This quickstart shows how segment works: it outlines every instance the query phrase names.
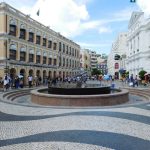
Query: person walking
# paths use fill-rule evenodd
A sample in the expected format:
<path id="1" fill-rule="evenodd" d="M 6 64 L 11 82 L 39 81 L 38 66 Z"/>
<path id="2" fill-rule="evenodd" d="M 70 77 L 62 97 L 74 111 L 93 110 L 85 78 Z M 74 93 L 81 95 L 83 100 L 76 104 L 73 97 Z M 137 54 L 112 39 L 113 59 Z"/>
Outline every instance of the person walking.
<path id="1" fill-rule="evenodd" d="M 32 78 L 33 80 L 32 76 L 28 76 L 28 80 L 29 88 L 33 87 L 32 86 Z"/>
<path id="2" fill-rule="evenodd" d="M 129 84 L 130 86 L 134 87 L 134 81 L 133 74 L 131 74 L 130 79 L 130 83 Z"/>
<path id="3" fill-rule="evenodd" d="M 7 75 L 5 75 L 3 84 L 4 88 L 4 92 L 5 90 L 6 92 L 9 87 L 9 79 Z"/>
<path id="4" fill-rule="evenodd" d="M 136 85 L 138 88 L 138 79 L 137 74 L 134 80 L 134 87 Z"/>

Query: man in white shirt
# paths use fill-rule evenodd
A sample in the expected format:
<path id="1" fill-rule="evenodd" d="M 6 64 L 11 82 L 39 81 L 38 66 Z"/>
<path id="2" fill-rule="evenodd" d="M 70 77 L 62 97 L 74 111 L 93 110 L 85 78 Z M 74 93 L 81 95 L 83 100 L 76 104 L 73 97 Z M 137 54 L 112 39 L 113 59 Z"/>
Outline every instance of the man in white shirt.
<path id="1" fill-rule="evenodd" d="M 28 76 L 28 78 L 29 88 L 33 87 L 32 86 L 32 78 L 33 80 L 32 76 Z"/>

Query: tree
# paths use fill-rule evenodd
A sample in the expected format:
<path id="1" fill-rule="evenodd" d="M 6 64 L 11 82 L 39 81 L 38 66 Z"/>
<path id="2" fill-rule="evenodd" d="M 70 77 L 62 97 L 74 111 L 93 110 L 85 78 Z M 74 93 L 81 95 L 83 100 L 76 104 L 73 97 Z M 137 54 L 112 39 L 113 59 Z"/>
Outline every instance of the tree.
<path id="1" fill-rule="evenodd" d="M 139 73 L 139 78 L 142 80 L 144 80 L 144 76 L 146 72 L 147 73 L 145 70 L 141 70 Z"/>
<path id="2" fill-rule="evenodd" d="M 95 68 L 93 69 L 92 70 L 92 75 L 100 75 L 101 73 L 101 71 L 96 68 Z"/>
<path id="3" fill-rule="evenodd" d="M 129 72 L 128 70 L 125 74 L 125 77 L 129 77 Z"/>

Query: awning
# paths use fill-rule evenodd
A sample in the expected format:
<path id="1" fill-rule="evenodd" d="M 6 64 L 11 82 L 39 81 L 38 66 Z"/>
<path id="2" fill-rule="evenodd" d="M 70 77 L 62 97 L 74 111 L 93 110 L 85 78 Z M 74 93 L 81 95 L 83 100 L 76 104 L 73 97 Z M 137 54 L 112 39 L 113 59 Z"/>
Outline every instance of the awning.
<path id="1" fill-rule="evenodd" d="M 37 50 L 36 55 L 41 55 L 41 53 L 42 52 L 38 51 Z"/>
<path id="2" fill-rule="evenodd" d="M 17 46 L 15 44 L 11 44 L 10 47 L 11 50 L 17 50 Z"/>
<path id="3" fill-rule="evenodd" d="M 47 52 L 43 52 L 43 56 L 47 56 Z"/>
<path id="4" fill-rule="evenodd" d="M 25 47 L 21 47 L 20 50 L 22 52 L 26 52 L 26 48 Z"/>
<path id="5" fill-rule="evenodd" d="M 150 75 L 150 73 L 145 73 L 144 76 L 149 75 Z"/>
<path id="6" fill-rule="evenodd" d="M 34 49 L 29 49 L 29 54 L 34 54 Z"/>

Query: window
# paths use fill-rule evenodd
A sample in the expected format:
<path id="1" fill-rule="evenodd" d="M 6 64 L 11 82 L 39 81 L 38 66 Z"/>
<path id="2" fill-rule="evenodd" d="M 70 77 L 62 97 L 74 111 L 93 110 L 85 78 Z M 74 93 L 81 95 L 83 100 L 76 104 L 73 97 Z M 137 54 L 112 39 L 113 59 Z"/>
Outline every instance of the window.
<path id="1" fill-rule="evenodd" d="M 52 48 L 52 41 L 48 41 L 48 48 Z"/>
<path id="2" fill-rule="evenodd" d="M 72 68 L 74 68 L 74 61 L 72 59 Z"/>
<path id="3" fill-rule="evenodd" d="M 71 65 L 72 62 L 70 58 L 70 68 L 72 64 Z"/>
<path id="4" fill-rule="evenodd" d="M 13 36 L 16 36 L 16 25 L 10 25 L 10 29 L 9 34 Z"/>
<path id="5" fill-rule="evenodd" d="M 117 63 L 115 63 L 115 69 L 119 69 L 119 64 Z"/>
<path id="6" fill-rule="evenodd" d="M 40 63 L 40 55 L 36 55 L 36 63 Z"/>
<path id="7" fill-rule="evenodd" d="M 53 48 L 55 51 L 57 48 L 57 43 L 54 43 Z"/>
<path id="8" fill-rule="evenodd" d="M 74 48 L 72 48 L 72 56 L 74 56 Z"/>
<path id="9" fill-rule="evenodd" d="M 63 66 L 65 66 L 65 58 L 63 58 Z"/>
<path id="10" fill-rule="evenodd" d="M 66 61 L 66 67 L 68 67 L 68 58 Z"/>
<path id="11" fill-rule="evenodd" d="M 20 52 L 20 61 L 25 61 L 26 59 L 26 52 Z"/>
<path id="12" fill-rule="evenodd" d="M 70 49 L 69 52 L 70 50 L 69 55 L 71 55 L 71 47 L 68 49 Z"/>
<path id="13" fill-rule="evenodd" d="M 46 64 L 46 61 L 47 59 L 45 55 L 43 58 L 43 64 Z"/>
<path id="14" fill-rule="evenodd" d="M 48 63 L 50 65 L 52 65 L 52 58 L 49 58 Z"/>
<path id="15" fill-rule="evenodd" d="M 29 54 L 29 62 L 33 62 L 34 60 L 34 54 Z"/>
<path id="16" fill-rule="evenodd" d="M 61 42 L 59 42 L 59 51 L 61 51 Z"/>
<path id="17" fill-rule="evenodd" d="M 61 56 L 59 56 L 59 66 L 61 66 Z"/>
<path id="18" fill-rule="evenodd" d="M 25 36 L 26 32 L 25 29 L 20 29 L 20 38 L 25 40 Z"/>
<path id="19" fill-rule="evenodd" d="M 16 60 L 16 50 L 10 49 L 10 52 L 9 59 Z"/>
<path id="20" fill-rule="evenodd" d="M 36 44 L 39 44 L 40 46 L 40 36 L 37 35 L 36 38 Z"/>
<path id="21" fill-rule="evenodd" d="M 46 46 L 46 38 L 43 38 L 43 46 Z"/>
<path id="22" fill-rule="evenodd" d="M 75 50 L 75 58 L 76 56 L 76 48 Z"/>
<path id="23" fill-rule="evenodd" d="M 34 42 L 34 33 L 30 32 L 29 33 L 29 42 Z"/>
<path id="24" fill-rule="evenodd" d="M 68 54 L 68 46 L 66 46 L 66 54 Z"/>
<path id="25" fill-rule="evenodd" d="M 56 65 L 57 61 L 57 59 L 54 59 L 54 65 Z"/>
<path id="26" fill-rule="evenodd" d="M 63 44 L 63 53 L 65 53 L 65 44 Z"/>

